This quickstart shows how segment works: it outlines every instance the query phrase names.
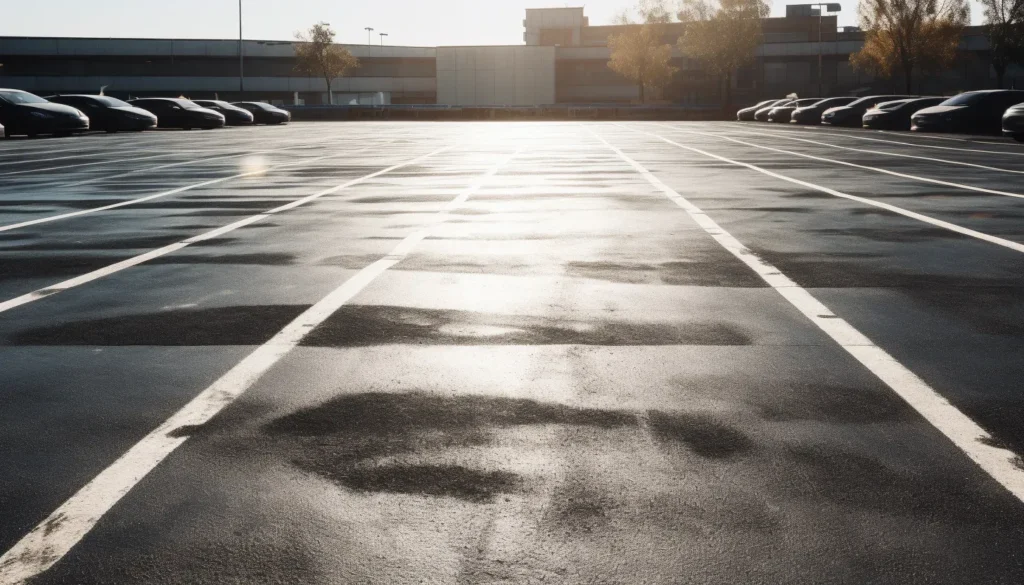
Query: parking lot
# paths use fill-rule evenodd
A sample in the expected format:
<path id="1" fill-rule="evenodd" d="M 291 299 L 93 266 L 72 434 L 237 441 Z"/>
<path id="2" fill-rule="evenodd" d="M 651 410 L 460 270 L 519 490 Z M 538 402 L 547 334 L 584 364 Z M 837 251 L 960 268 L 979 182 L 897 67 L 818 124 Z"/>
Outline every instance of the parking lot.
<path id="1" fill-rule="evenodd" d="M 1010 141 L 731 122 L 529 123 L 366 123 L 319 123 L 0 142 L 0 584 L 373 583 L 1015 584 L 1024 582 L 1024 149 Z"/>

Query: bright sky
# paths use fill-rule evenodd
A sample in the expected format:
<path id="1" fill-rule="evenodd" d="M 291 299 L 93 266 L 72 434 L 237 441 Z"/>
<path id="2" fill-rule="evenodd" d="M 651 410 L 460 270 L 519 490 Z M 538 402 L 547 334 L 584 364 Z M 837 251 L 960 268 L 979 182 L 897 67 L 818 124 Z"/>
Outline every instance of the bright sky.
<path id="1" fill-rule="evenodd" d="M 524 8 L 585 5 L 591 24 L 608 24 L 621 9 L 635 4 L 635 0 L 581 0 L 568 3 L 538 0 L 243 0 L 245 38 L 270 40 L 291 39 L 296 31 L 322 20 L 331 23 L 338 33 L 338 42 L 365 43 L 367 39 L 366 27 L 374 27 L 373 43 L 380 44 L 379 32 L 389 33 L 384 44 L 413 46 L 522 44 Z M 0 26 L 0 36 L 58 36 L 170 38 L 237 38 L 237 0 L 174 0 L 163 2 L 152 0 L 46 0 L 39 2 L 5 0 Z M 844 0 L 839 22 L 840 26 L 856 24 L 856 0 Z M 773 16 L 784 15 L 786 0 L 774 0 Z M 980 22 L 981 13 L 976 4 L 972 6 L 974 22 Z M 793 4 L 811 0 L 789 0 Z"/>

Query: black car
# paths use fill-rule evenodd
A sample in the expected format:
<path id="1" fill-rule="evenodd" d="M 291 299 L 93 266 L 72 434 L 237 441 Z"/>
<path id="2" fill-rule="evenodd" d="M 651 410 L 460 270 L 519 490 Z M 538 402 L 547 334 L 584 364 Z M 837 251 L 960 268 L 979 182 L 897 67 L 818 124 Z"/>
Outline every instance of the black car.
<path id="1" fill-rule="evenodd" d="M 793 112 L 798 108 L 808 106 L 821 101 L 821 98 L 805 98 L 791 101 L 783 105 L 771 108 L 768 114 L 768 121 L 776 123 L 788 123 Z"/>
<path id="2" fill-rule="evenodd" d="M 1011 137 L 1020 142 L 1024 142 L 1024 103 L 1022 103 L 1007 109 L 1002 119 L 1002 131 L 1005 136 Z"/>
<path id="3" fill-rule="evenodd" d="M 141 98 L 128 101 L 130 105 L 143 109 L 157 116 L 159 128 L 178 128 L 189 130 L 193 128 L 210 129 L 223 127 L 225 123 L 225 117 L 219 113 L 202 107 L 189 100 L 181 98 Z"/>
<path id="4" fill-rule="evenodd" d="M 250 125 L 254 123 L 254 118 L 253 114 L 244 109 L 221 100 L 192 100 L 197 104 L 205 108 L 216 111 L 224 116 L 226 120 L 226 124 L 231 126 L 242 125 Z"/>
<path id="5" fill-rule="evenodd" d="M 984 90 L 963 93 L 944 101 L 937 105 L 920 110 L 911 117 L 911 131 L 944 132 L 1000 133 L 1001 119 L 1008 108 L 1017 104 L 1024 103 L 1024 90 Z"/>
<path id="6" fill-rule="evenodd" d="M 835 97 L 833 98 L 827 98 L 806 106 L 800 107 L 793 111 L 790 117 L 790 123 L 815 125 L 821 123 L 821 116 L 824 111 L 833 107 L 845 106 L 857 99 L 856 97 Z"/>
<path id="7" fill-rule="evenodd" d="M 248 111 L 253 114 L 255 123 L 260 124 L 280 124 L 289 122 L 291 118 L 290 112 L 266 103 L 260 102 L 235 102 L 234 105 Z"/>
<path id="8" fill-rule="evenodd" d="M 882 102 L 867 110 L 862 117 L 862 127 L 873 129 L 904 130 L 910 129 L 911 123 L 911 116 L 919 110 L 936 105 L 948 99 L 944 97 L 924 97 Z"/>
<path id="9" fill-rule="evenodd" d="M 755 113 L 760 109 L 766 107 L 772 107 L 788 101 L 787 99 L 773 99 L 760 102 L 752 106 L 738 110 L 737 113 L 737 121 L 753 121 Z"/>
<path id="10" fill-rule="evenodd" d="M 776 107 L 781 107 L 791 103 L 795 100 L 788 99 L 784 99 L 770 105 L 763 107 L 755 112 L 754 119 L 758 121 L 766 122 L 769 121 L 769 114 L 772 109 Z"/>
<path id="11" fill-rule="evenodd" d="M 145 110 L 138 108 L 118 99 L 106 96 L 96 95 L 60 95 L 47 97 L 49 101 L 73 107 L 86 113 L 90 120 L 90 128 L 96 130 L 101 130 L 112 133 L 122 130 L 131 131 L 140 131 L 156 127 L 158 122 L 157 117 Z"/>
<path id="12" fill-rule="evenodd" d="M 13 89 L 0 89 L 0 124 L 6 127 L 5 136 L 22 135 L 32 137 L 41 134 L 66 135 L 77 132 L 89 130 L 89 118 L 82 112 L 75 108 L 60 104 L 52 103 L 31 93 Z"/>
<path id="13" fill-rule="evenodd" d="M 861 127 L 864 113 L 870 108 L 879 103 L 917 97 L 906 95 L 874 95 L 860 98 L 846 105 L 828 109 L 823 112 L 821 119 L 822 123 L 834 126 Z"/>

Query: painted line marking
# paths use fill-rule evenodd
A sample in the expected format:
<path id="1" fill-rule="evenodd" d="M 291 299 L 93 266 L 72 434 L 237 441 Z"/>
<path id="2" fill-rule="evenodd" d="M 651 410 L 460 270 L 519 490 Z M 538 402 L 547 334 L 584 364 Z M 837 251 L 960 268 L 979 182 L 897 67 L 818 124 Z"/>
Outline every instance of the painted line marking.
<path id="1" fill-rule="evenodd" d="M 0 178 L 31 173 L 39 173 L 65 169 L 104 165 L 118 164 L 127 162 L 131 162 L 191 154 L 195 154 L 196 150 L 190 153 L 179 153 L 179 152 L 159 154 L 142 157 L 134 157 L 130 159 L 125 159 L 121 158 L 114 160 L 106 160 L 74 164 L 40 168 L 9 172 L 0 173 Z M 18 164 L 25 164 L 26 161 L 18 161 Z M 138 151 L 123 151 L 126 153 L 136 152 Z M 197 151 L 201 153 L 205 151 Z"/>
<path id="2" fill-rule="evenodd" d="M 684 130 L 666 125 L 661 125 L 675 132 L 698 135 L 727 140 L 755 148 L 845 166 L 876 172 L 923 182 L 989 194 L 1005 196 L 1024 199 L 1024 194 L 990 189 L 912 175 L 875 167 L 802 153 L 760 145 L 730 137 L 724 134 Z"/>
<path id="3" fill-rule="evenodd" d="M 838 149 L 903 158 L 908 158 L 954 165 L 964 166 L 1005 173 L 1024 174 L 1024 170 L 1018 170 L 995 167 L 973 163 L 915 155 L 849 147 L 825 142 L 796 137 L 793 132 L 784 131 L 778 132 L 733 131 L 728 132 L 757 136 L 768 136 L 803 142 Z"/>
<path id="4" fill-rule="evenodd" d="M 959 410 L 915 374 L 801 287 L 775 267 L 760 258 L 702 211 L 622 151 L 605 140 L 590 128 L 585 128 L 650 183 L 683 210 L 724 248 L 749 267 L 793 306 L 889 387 L 951 441 L 973 461 L 1019 500 L 1024 502 L 1024 470 L 1015 466 L 1016 453 L 993 445 L 991 435 Z"/>
<path id="5" fill-rule="evenodd" d="M 902 145 L 920 148 L 926 148 L 974 153 L 1014 156 L 1024 156 L 1024 152 L 1014 152 L 952 147 L 933 145 L 916 142 L 906 142 L 869 137 L 859 135 L 859 131 L 853 130 L 847 132 L 829 131 L 822 126 L 796 126 L 797 131 L 810 132 L 816 132 L 830 136 L 845 137 L 860 140 Z M 892 132 L 879 130 L 864 130 L 870 132 L 903 137 L 914 136 L 914 134 L 897 134 Z M 973 142 L 959 139 L 915 135 L 922 139 L 932 139 L 969 142 Z M 783 130 L 779 131 L 797 133 L 793 130 Z M 982 142 L 986 144 L 1000 144 L 991 142 Z"/>
<path id="6" fill-rule="evenodd" d="M 450 211 L 461 205 L 520 152 L 516 151 L 491 168 L 417 230 L 405 238 L 383 258 L 365 267 L 287 325 L 270 340 L 255 350 L 129 450 L 77 492 L 18 542 L 0 558 L 0 585 L 20 584 L 52 567 L 78 543 L 114 505 L 161 462 L 187 440 L 187 436 L 176 436 L 175 429 L 205 424 L 240 396 L 301 342 L 303 338 L 387 270 L 402 261 L 418 243 L 430 235 L 432 227 L 446 220 Z"/>
<path id="7" fill-rule="evenodd" d="M 194 164 L 199 164 L 214 161 L 280 152 L 305 149 L 316 149 L 317 147 L 303 144 L 275 149 L 252 151 L 241 153 L 210 157 L 197 158 L 179 162 L 165 164 L 104 176 L 70 182 L 58 181 L 47 183 L 35 183 L 25 186 L 35 189 L 58 187 L 64 188 L 73 187 L 121 178 L 135 174 L 143 173 Z"/>
<path id="8" fill-rule="evenodd" d="M 334 153 L 317 157 L 269 166 L 265 168 L 238 174 L 221 177 L 149 195 L 102 206 L 39 218 L 11 224 L 0 226 L 0 233 L 32 226 L 130 206 L 225 182 L 232 180 L 265 174 L 272 171 L 311 163 L 342 155 Z M 371 149 L 363 148 L 358 150 L 345 153 L 346 156 L 361 153 Z"/>
<path id="9" fill-rule="evenodd" d="M 455 147 L 447 146 L 415 158 L 346 182 L 280 206 L 183 240 L 124 260 L 93 271 L 19 296 L 0 303 L 0 314 L 15 308 L 85 284 L 177 251 L 194 244 L 221 236 L 235 230 L 269 218 L 278 213 L 289 210 L 395 170 L 415 164 L 430 157 Z M 332 154 L 323 158 L 338 155 Z"/>
<path id="10" fill-rule="evenodd" d="M 833 189 L 770 171 L 749 163 L 738 161 L 724 157 L 693 147 L 684 145 L 654 133 L 630 128 L 615 124 L 628 130 L 657 138 L 671 145 L 734 165 L 744 167 L 769 176 L 838 197 L 866 204 L 958 233 L 1004 247 L 1019 252 L 1024 252 L 1024 244 L 1002 238 L 981 232 L 882 202 L 841 192 Z"/>

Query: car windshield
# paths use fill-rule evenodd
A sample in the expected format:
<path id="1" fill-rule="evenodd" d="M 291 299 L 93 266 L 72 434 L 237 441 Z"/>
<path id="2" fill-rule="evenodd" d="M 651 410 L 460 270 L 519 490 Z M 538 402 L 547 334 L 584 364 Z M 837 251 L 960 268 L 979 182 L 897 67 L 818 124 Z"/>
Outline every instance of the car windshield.
<path id="1" fill-rule="evenodd" d="M 810 106 L 822 100 L 819 98 L 807 98 L 798 100 L 790 104 L 797 107 Z"/>
<path id="2" fill-rule="evenodd" d="M 118 99 L 107 96 L 94 96 L 92 99 L 102 103 L 108 107 L 130 107 L 130 104 Z"/>
<path id="3" fill-rule="evenodd" d="M 874 106 L 878 109 L 885 110 L 894 110 L 899 108 L 906 104 L 907 104 L 914 100 L 896 100 L 894 101 L 882 102 Z"/>
<path id="4" fill-rule="evenodd" d="M 0 91 L 0 97 L 9 103 L 18 104 L 49 103 L 45 99 L 30 93 L 18 91 Z"/>
<path id="5" fill-rule="evenodd" d="M 963 93 L 943 101 L 940 105 L 947 106 L 963 106 L 974 105 L 982 102 L 986 94 L 979 92 L 970 92 L 966 93 Z"/>

